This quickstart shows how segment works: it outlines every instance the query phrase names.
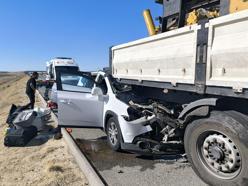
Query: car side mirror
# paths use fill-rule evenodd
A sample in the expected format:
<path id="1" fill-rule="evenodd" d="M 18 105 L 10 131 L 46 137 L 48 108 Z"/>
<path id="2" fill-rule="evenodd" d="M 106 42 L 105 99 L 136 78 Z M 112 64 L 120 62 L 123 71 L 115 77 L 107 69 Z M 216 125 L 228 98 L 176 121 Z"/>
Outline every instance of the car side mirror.
<path id="1" fill-rule="evenodd" d="M 94 87 L 91 92 L 92 95 L 95 96 L 103 96 L 103 94 L 102 90 L 98 87 Z"/>

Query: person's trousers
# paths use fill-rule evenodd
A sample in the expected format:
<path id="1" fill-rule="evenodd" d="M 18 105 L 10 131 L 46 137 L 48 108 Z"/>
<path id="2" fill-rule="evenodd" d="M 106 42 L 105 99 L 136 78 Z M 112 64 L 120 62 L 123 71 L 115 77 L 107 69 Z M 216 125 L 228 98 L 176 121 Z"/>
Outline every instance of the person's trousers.
<path id="1" fill-rule="evenodd" d="M 30 102 L 24 107 L 27 108 L 34 109 L 35 99 L 35 94 L 27 94 L 27 97 L 28 95 Z"/>

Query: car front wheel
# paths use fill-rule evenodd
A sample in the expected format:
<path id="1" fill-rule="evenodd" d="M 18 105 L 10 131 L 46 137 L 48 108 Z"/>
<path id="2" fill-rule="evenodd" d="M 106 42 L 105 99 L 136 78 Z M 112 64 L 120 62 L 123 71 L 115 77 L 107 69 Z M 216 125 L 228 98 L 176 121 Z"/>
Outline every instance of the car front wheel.
<path id="1" fill-rule="evenodd" d="M 106 127 L 107 137 L 108 143 L 113 150 L 116 151 L 120 151 L 121 149 L 121 133 L 118 121 L 115 117 L 113 117 L 109 119 L 107 123 L 107 129 Z"/>

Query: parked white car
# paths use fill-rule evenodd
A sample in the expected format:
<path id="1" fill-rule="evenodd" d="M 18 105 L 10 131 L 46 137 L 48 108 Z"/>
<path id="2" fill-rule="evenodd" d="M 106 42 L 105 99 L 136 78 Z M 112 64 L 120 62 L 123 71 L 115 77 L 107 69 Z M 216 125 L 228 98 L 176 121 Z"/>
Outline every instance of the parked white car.
<path id="1" fill-rule="evenodd" d="M 53 103 L 57 103 L 57 85 L 58 84 L 54 83 L 53 84 L 51 91 L 50 99 Z"/>
<path id="2" fill-rule="evenodd" d="M 61 80 L 64 82 L 64 86 L 68 88 L 64 88 L 67 89 L 71 90 L 75 89 L 77 90 L 82 88 L 82 86 L 80 86 L 80 77 L 74 77 L 66 76 Z M 50 100 L 54 103 L 57 103 L 57 86 L 56 82 L 55 82 L 52 87 L 51 92 Z M 79 84 L 79 86 L 72 86 L 76 84 Z"/>

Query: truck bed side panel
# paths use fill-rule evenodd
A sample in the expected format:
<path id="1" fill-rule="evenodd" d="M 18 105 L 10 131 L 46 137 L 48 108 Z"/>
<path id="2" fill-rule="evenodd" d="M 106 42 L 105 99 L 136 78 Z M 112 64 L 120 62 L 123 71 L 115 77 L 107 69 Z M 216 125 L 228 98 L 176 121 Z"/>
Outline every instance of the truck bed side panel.
<path id="1" fill-rule="evenodd" d="M 210 86 L 231 87 L 235 89 L 244 88 L 248 88 L 248 11 L 243 11 L 238 13 L 237 13 L 215 19 L 210 21 L 209 26 L 208 58 L 207 71 L 207 78 L 206 84 Z"/>
<path id="2" fill-rule="evenodd" d="M 142 81 L 140 80 L 145 80 L 163 82 L 168 82 L 174 84 L 181 83 L 190 84 L 194 84 L 195 76 L 196 47 L 197 35 L 197 30 L 200 26 L 194 25 L 190 27 L 187 27 L 172 31 L 136 41 L 122 45 L 117 46 L 112 48 L 112 73 L 115 78 L 132 79 Z"/>

